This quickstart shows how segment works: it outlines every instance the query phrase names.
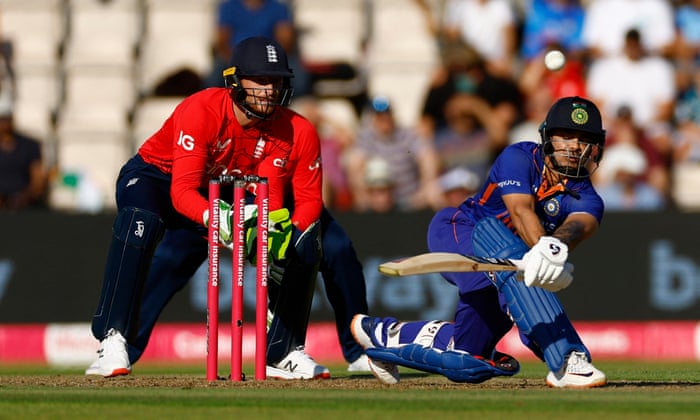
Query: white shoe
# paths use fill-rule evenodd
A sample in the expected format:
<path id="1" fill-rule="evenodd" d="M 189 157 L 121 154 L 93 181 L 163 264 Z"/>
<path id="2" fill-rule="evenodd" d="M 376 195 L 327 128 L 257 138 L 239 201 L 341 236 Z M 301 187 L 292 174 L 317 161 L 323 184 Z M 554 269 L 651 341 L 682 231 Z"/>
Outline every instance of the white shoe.
<path id="1" fill-rule="evenodd" d="M 266 366 L 266 375 L 268 378 L 281 379 L 331 379 L 330 371 L 325 367 L 317 363 L 308 355 L 304 351 L 304 347 L 300 346 L 295 350 L 291 352 L 279 362 L 273 366 Z"/>
<path id="2" fill-rule="evenodd" d="M 566 363 L 557 373 L 549 372 L 546 378 L 547 385 L 551 387 L 566 388 L 589 388 L 603 386 L 607 383 L 606 377 L 604 373 L 593 366 L 588 360 L 585 352 L 572 352 L 568 357 Z"/>
<path id="3" fill-rule="evenodd" d="M 378 347 L 382 347 L 385 345 L 375 336 L 377 331 L 381 332 L 382 328 L 382 323 L 380 318 L 374 318 L 361 314 L 356 314 L 351 322 L 351 330 L 355 339 L 364 349 L 368 349 Z M 372 373 L 380 382 L 390 385 L 397 384 L 400 380 L 400 376 L 398 368 L 395 364 L 374 360 L 368 357 L 368 362 L 369 368 Z"/>
<path id="4" fill-rule="evenodd" d="M 349 364 L 347 370 L 349 372 L 371 372 L 369 365 L 369 359 L 366 354 L 362 354 L 362 355 Z"/>
<path id="5" fill-rule="evenodd" d="M 97 375 L 105 377 L 111 377 L 130 374 L 131 368 L 127 351 L 125 338 L 116 329 L 110 329 L 106 337 L 101 341 L 97 360 L 88 367 L 85 373 L 87 375 Z"/>

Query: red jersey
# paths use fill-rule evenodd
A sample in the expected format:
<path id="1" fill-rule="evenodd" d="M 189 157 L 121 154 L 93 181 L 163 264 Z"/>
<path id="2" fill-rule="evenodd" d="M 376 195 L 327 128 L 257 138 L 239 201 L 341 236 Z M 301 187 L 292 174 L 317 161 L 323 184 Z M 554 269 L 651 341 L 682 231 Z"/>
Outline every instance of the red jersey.
<path id="1" fill-rule="evenodd" d="M 310 122 L 298 114 L 280 106 L 271 120 L 263 120 L 251 127 L 242 127 L 236 119 L 228 89 L 222 88 L 208 88 L 183 99 L 159 130 L 146 140 L 138 152 L 146 162 L 154 165 L 172 177 L 170 192 L 172 202 L 176 210 L 195 222 L 203 223 L 203 213 L 208 207 L 208 201 L 199 191 L 206 190 L 209 180 L 223 174 L 256 175 L 269 178 L 269 211 L 282 208 L 286 189 L 293 184 L 294 210 L 291 221 L 302 231 L 319 218 L 322 208 L 322 174 L 320 166 L 320 143 L 317 132 Z"/>

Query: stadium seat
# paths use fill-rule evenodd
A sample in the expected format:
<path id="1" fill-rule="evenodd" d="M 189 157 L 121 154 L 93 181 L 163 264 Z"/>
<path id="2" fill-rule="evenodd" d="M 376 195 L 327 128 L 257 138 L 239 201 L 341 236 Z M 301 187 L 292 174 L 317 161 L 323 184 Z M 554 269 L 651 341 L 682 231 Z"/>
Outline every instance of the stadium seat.
<path id="1" fill-rule="evenodd" d="M 148 97 L 138 104 L 135 110 L 132 128 L 133 146 L 135 150 L 151 135 L 160 128 L 163 123 L 173 111 L 182 98 L 178 97 Z"/>
<path id="2" fill-rule="evenodd" d="M 120 168 L 130 156 L 130 151 L 127 146 L 127 142 L 125 136 L 108 133 L 77 133 L 70 142 L 61 142 L 58 152 L 58 169 L 61 174 L 73 173 L 78 174 L 89 179 L 91 183 L 95 185 L 99 191 L 100 197 L 106 208 L 115 208 L 115 186 L 116 178 Z"/>
<path id="3" fill-rule="evenodd" d="M 38 67 L 53 69 L 57 68 L 59 63 L 59 49 L 65 37 L 66 31 L 64 9 L 61 0 L 3 0 L 0 4 L 0 29 L 3 39 L 12 43 L 12 61 L 15 71 L 19 72 L 26 68 Z"/>
<path id="4" fill-rule="evenodd" d="M 69 35 L 67 39 L 64 60 L 64 65 L 68 68 L 79 66 L 123 66 L 129 68 L 134 64 L 135 51 L 141 35 L 142 25 L 142 16 L 139 0 L 68 0 L 69 14 Z"/>
<path id="5" fill-rule="evenodd" d="M 329 1 L 324 0 L 296 0 L 294 4 L 294 14 L 295 22 L 299 30 L 299 45 L 303 60 L 310 63 L 345 62 L 355 65 L 359 63 L 362 58 L 362 44 L 367 34 L 368 25 L 364 1 L 360 0 Z"/>
<path id="6" fill-rule="evenodd" d="M 215 18 L 215 0 L 145 0 L 146 16 L 145 29 L 138 66 L 138 88 L 142 95 L 148 95 L 163 78 L 179 70 L 189 69 L 203 77 L 210 71 L 212 59 L 211 52 Z"/>

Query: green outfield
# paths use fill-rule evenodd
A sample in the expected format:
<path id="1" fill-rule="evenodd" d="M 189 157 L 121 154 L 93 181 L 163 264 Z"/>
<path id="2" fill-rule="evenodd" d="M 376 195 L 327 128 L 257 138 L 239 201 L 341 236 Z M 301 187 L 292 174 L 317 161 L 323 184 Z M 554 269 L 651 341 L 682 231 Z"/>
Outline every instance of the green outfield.
<path id="1" fill-rule="evenodd" d="M 188 420 L 209 418 L 322 419 L 376 419 L 527 418 L 534 420 L 545 418 L 575 419 L 580 418 L 666 418 L 681 419 L 700 418 L 700 363 L 610 362 L 595 363 L 608 374 L 609 385 L 603 388 L 584 390 L 549 389 L 544 385 L 545 367 L 539 363 L 526 362 L 518 375 L 511 378 L 496 378 L 481 384 L 454 384 L 438 376 L 402 369 L 402 382 L 395 386 L 383 386 L 369 375 L 347 375 L 344 366 L 330 366 L 335 378 L 325 381 L 252 381 L 233 383 L 223 380 L 208 385 L 201 367 L 185 368 L 138 366 L 132 376 L 109 379 L 85 378 L 81 369 L 55 370 L 40 368 L 0 366 L 0 419 L 145 419 Z"/>

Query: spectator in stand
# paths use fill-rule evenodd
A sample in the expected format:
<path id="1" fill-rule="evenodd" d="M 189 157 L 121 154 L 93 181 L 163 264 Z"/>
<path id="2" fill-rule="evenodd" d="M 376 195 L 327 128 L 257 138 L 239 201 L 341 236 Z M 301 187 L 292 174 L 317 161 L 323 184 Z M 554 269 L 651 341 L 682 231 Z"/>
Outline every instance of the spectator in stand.
<path id="1" fill-rule="evenodd" d="M 596 189 L 604 202 L 606 211 L 651 211 L 662 210 L 665 205 L 664 196 L 655 188 L 647 183 L 644 178 L 647 167 L 647 162 L 643 151 L 633 144 L 625 143 L 620 143 L 607 148 L 602 164 L 598 172 L 605 181 L 602 185 L 597 185 Z"/>
<path id="2" fill-rule="evenodd" d="M 230 62 L 234 46 L 242 40 L 252 36 L 263 36 L 276 40 L 287 53 L 289 65 L 295 76 L 291 83 L 296 96 L 302 96 L 311 92 L 310 77 L 303 64 L 297 47 L 296 32 L 292 12 L 286 3 L 276 0 L 223 0 L 218 6 L 216 27 L 214 41 L 214 53 L 212 73 L 205 83 L 208 86 L 214 86 L 223 87 L 221 74 Z"/>
<path id="3" fill-rule="evenodd" d="M 586 70 L 585 62 L 580 54 L 570 54 L 568 51 L 557 44 L 553 44 L 535 58 L 524 63 L 522 71 L 518 79 L 518 86 L 523 95 L 528 96 L 542 89 L 548 90 L 553 99 L 570 96 L 587 96 L 586 79 Z M 566 60 L 565 64 L 561 69 L 555 70 L 546 69 L 544 57 L 546 53 L 553 50 L 558 50 L 565 54 Z"/>
<path id="4" fill-rule="evenodd" d="M 457 207 L 469 197 L 478 191 L 478 189 L 481 185 L 481 180 L 474 172 L 464 168 L 458 167 L 447 172 L 441 175 L 438 180 L 438 187 L 442 192 L 444 199 L 444 206 L 451 207 Z"/>
<path id="5" fill-rule="evenodd" d="M 415 129 L 399 126 L 393 114 L 392 104 L 386 96 L 376 96 L 371 100 L 369 108 L 365 111 L 357 137 L 355 147 L 349 150 L 347 157 L 347 172 L 352 190 L 356 209 L 360 211 L 368 211 L 369 203 L 368 190 L 364 175 L 366 162 L 373 157 L 381 157 L 389 163 L 394 187 L 394 200 L 398 209 L 404 211 L 418 210 L 431 207 L 439 198 L 439 193 L 432 188 L 438 173 L 438 159 L 430 141 L 420 137 Z"/>
<path id="6" fill-rule="evenodd" d="M 675 164 L 691 163 L 696 164 L 700 164 L 700 71 L 696 70 L 688 78 L 690 82 L 689 86 L 681 92 L 676 102 L 674 114 L 676 125 L 674 133 L 674 150 L 673 159 Z"/>
<path id="7" fill-rule="evenodd" d="M 608 131 L 606 144 L 610 146 L 625 144 L 634 146 L 643 152 L 646 164 L 643 180 L 647 183 L 652 186 L 663 196 L 668 196 L 670 185 L 670 174 L 667 162 L 663 154 L 659 151 L 641 128 L 635 123 L 631 108 L 624 106 L 618 110 L 608 126 Z M 598 185 L 604 184 L 605 180 L 601 178 L 605 171 L 593 173 L 593 180 Z"/>
<path id="8" fill-rule="evenodd" d="M 393 179 L 389 162 L 383 158 L 379 157 L 371 157 L 366 163 L 364 169 L 364 179 L 367 190 L 367 211 L 375 213 L 387 213 L 396 209 L 395 194 L 395 183 Z"/>
<path id="9" fill-rule="evenodd" d="M 523 60 L 528 61 L 541 58 L 541 55 L 547 51 L 551 45 L 556 44 L 569 53 L 569 55 L 581 53 L 584 48 L 582 36 L 583 24 L 585 16 L 585 10 L 581 4 L 580 0 L 530 0 L 530 7 L 526 9 L 523 21 L 522 39 L 520 53 Z"/>
<path id="10" fill-rule="evenodd" d="M 700 64 L 700 0 L 684 0 L 675 10 L 676 39 L 675 44 L 675 57 L 680 63 L 697 65 Z"/>
<path id="11" fill-rule="evenodd" d="M 323 192 L 324 202 L 329 209 L 340 211 L 347 211 L 353 208 L 353 198 L 345 170 L 344 155 L 353 146 L 355 141 L 354 124 L 334 118 L 323 111 L 318 99 L 312 95 L 308 95 L 294 100 L 290 107 L 307 118 L 316 127 L 320 137 L 321 145 L 321 156 L 323 164 Z"/>
<path id="12" fill-rule="evenodd" d="M 673 8 L 668 0 L 589 0 L 586 7 L 586 17 L 584 21 L 583 36 L 584 43 L 590 54 L 594 57 L 614 56 L 622 54 L 625 47 L 623 41 L 626 33 L 631 29 L 635 28 L 639 30 L 642 35 L 644 49 L 652 53 L 665 55 L 671 52 L 674 40 Z"/>
<path id="13" fill-rule="evenodd" d="M 521 54 L 523 68 L 518 78 L 518 84 L 524 95 L 529 95 L 545 86 L 551 91 L 553 99 L 569 96 L 587 96 L 585 85 L 585 51 L 582 37 L 582 33 L 585 11 L 579 0 L 532 0 L 531 7 L 526 9 L 524 15 Z M 555 49 L 562 51 L 566 57 L 566 64 L 562 69 L 555 71 L 548 70 L 544 64 L 544 57 L 547 52 Z"/>
<path id="14" fill-rule="evenodd" d="M 517 43 L 516 18 L 514 8 L 509 0 L 448 0 L 443 21 L 443 28 L 446 39 L 452 42 L 461 41 L 476 49 L 484 59 L 488 69 L 491 73 L 506 77 L 512 76 L 517 57 Z"/>
<path id="15" fill-rule="evenodd" d="M 542 122 L 545 118 L 550 106 L 554 101 L 552 93 L 549 89 L 540 88 L 525 96 L 524 114 L 525 118 L 513 126 L 509 133 L 509 143 L 514 143 L 522 141 L 528 141 L 539 142 L 540 137 L 539 130 Z"/>
<path id="16" fill-rule="evenodd" d="M 673 184 L 672 195 L 675 204 L 683 208 L 697 210 L 700 206 L 700 195 L 697 186 L 700 182 L 700 72 L 696 66 L 683 69 L 683 73 L 688 80 L 688 84 L 678 97 L 675 110 L 675 126 L 673 134 Z"/>
<path id="17" fill-rule="evenodd" d="M 635 29 L 631 29 L 625 34 L 624 55 L 596 59 L 590 69 L 587 80 L 588 93 L 603 111 L 604 117 L 610 119 L 622 107 L 629 107 L 636 125 L 640 127 L 662 155 L 670 162 L 671 148 L 670 124 L 673 114 L 674 102 L 677 95 L 674 67 L 669 61 L 657 54 L 650 54 L 645 51 L 641 33 Z"/>
<path id="18" fill-rule="evenodd" d="M 494 158 L 507 144 L 508 127 L 503 126 L 497 117 L 492 113 L 490 108 L 484 100 L 474 95 L 464 94 L 456 94 L 447 104 L 445 108 L 445 117 L 447 121 L 447 126 L 436 133 L 434 142 L 440 161 L 442 171 L 447 171 L 460 167 L 473 171 L 481 180 L 485 178 Z"/>
<path id="19" fill-rule="evenodd" d="M 455 95 L 462 94 L 474 95 L 484 100 L 488 106 L 493 118 L 497 120 L 505 132 L 521 118 L 522 106 L 521 94 L 517 85 L 512 78 L 497 76 L 488 71 L 486 63 L 475 49 L 457 41 L 446 48 L 443 58 L 443 66 L 436 74 L 426 94 L 421 113 L 419 128 L 422 136 L 426 138 L 433 138 L 436 133 L 448 125 L 445 117 L 446 105 Z"/>
<path id="20" fill-rule="evenodd" d="M 0 104 L 0 210 L 16 211 L 22 209 L 44 207 L 46 198 L 47 178 L 41 151 L 41 143 L 37 140 L 26 136 L 18 132 L 14 126 L 12 104 L 9 100 L 3 100 Z"/>

